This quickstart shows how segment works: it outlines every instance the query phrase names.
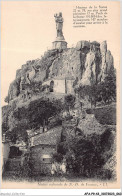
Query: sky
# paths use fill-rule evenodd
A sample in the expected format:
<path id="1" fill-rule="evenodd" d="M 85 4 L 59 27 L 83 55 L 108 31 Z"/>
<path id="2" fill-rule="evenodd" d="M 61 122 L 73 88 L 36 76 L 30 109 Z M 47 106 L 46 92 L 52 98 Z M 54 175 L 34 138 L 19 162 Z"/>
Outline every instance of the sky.
<path id="1" fill-rule="evenodd" d="M 65 39 L 68 43 L 68 47 L 75 46 L 78 41 L 83 40 L 93 41 L 95 40 L 101 42 L 107 39 L 108 48 L 111 52 L 114 58 L 115 67 L 119 70 L 120 58 L 120 38 L 119 34 L 120 30 L 119 21 L 120 21 L 119 8 L 119 2 L 95 2 L 81 1 L 83 2 L 73 1 L 45 1 L 47 2 L 41 1 L 3 1 L 1 3 L 1 102 L 2 106 L 5 105 L 4 98 L 7 96 L 10 83 L 15 79 L 16 74 L 16 70 L 21 68 L 22 65 L 26 63 L 26 61 L 36 59 L 41 57 L 47 49 L 51 49 L 52 43 L 56 37 L 56 27 L 54 17 L 54 13 L 62 12 L 64 20 L 63 31 Z M 100 5 L 108 5 L 108 18 L 109 22 L 108 25 L 89 25 L 85 28 L 73 28 L 73 24 L 72 11 L 75 6 L 89 6 L 94 4 L 99 6 Z"/>

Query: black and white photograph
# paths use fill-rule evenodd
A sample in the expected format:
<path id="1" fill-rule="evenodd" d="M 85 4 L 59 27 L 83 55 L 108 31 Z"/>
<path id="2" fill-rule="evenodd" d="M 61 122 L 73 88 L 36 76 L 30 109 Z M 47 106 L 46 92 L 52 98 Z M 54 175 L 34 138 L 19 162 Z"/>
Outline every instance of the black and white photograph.
<path id="1" fill-rule="evenodd" d="M 1 168 L 2 184 L 2 188 L 82 188 L 120 188 L 120 127 L 119 112 L 120 108 L 119 104 L 120 80 L 120 27 L 119 2 L 115 2 L 99 1 L 95 2 L 65 1 L 22 1 L 2 1 L 1 6 L 1 114 L 2 155 L 1 160 L 2 164 Z"/>

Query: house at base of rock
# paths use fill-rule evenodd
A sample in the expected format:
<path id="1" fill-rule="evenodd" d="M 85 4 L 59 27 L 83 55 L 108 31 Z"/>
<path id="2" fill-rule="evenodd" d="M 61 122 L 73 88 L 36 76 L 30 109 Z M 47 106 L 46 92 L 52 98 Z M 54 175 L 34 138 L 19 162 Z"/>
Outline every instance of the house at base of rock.
<path id="1" fill-rule="evenodd" d="M 49 174 L 51 173 L 51 169 L 53 160 L 52 158 L 54 153 L 58 152 L 57 151 L 57 144 L 60 142 L 61 138 L 61 134 L 62 128 L 63 127 L 59 126 L 54 128 L 46 132 L 38 134 L 38 135 L 33 136 L 29 138 L 30 144 L 30 158 L 32 167 L 31 170 L 33 174 Z"/>
<path id="2" fill-rule="evenodd" d="M 1 161 L 2 165 L 1 163 L 2 168 L 1 169 L 3 173 L 4 169 L 4 168 L 9 156 L 10 148 L 9 143 L 6 139 L 5 134 L 3 134 L 2 139 L 2 160 Z"/>
<path id="3" fill-rule="evenodd" d="M 49 79 L 43 83 L 43 85 L 47 85 L 50 86 L 50 92 L 69 94 L 74 94 L 74 91 L 73 84 L 75 80 L 74 77 L 66 77 L 68 78 L 60 77 L 56 77 Z"/>

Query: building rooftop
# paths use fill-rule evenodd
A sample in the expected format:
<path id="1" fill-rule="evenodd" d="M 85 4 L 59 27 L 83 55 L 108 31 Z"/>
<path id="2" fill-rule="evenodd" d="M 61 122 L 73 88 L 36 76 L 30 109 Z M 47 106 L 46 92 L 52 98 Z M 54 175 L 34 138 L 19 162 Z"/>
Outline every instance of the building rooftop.
<path id="1" fill-rule="evenodd" d="M 58 76 L 51 77 L 47 79 L 43 82 L 43 86 L 46 82 L 50 81 L 57 80 L 66 80 L 64 79 L 69 80 L 75 80 L 75 77 L 73 76 L 65 76 L 63 75 L 61 76 L 62 75 Z"/>
<path id="2" fill-rule="evenodd" d="M 42 145 L 56 145 L 58 141 L 60 141 L 61 136 L 62 126 L 59 126 L 55 127 L 46 132 L 42 133 L 39 134 L 32 137 L 33 142 L 33 146 L 36 146 L 41 144 Z"/>

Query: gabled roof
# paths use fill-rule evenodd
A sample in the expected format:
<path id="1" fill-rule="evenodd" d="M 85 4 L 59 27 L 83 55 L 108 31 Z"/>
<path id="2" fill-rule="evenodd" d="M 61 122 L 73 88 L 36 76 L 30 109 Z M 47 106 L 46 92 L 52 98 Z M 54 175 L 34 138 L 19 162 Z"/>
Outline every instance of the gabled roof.
<path id="1" fill-rule="evenodd" d="M 65 76 L 65 75 L 60 76 L 62 75 L 58 76 L 56 76 L 49 78 L 44 81 L 42 85 L 43 85 L 48 82 L 58 80 L 73 80 L 77 79 L 73 76 L 69 75 Z"/>
<path id="2" fill-rule="evenodd" d="M 55 127 L 46 132 L 42 133 L 32 137 L 33 142 L 33 146 L 36 146 L 41 144 L 42 145 L 56 145 L 58 141 L 59 143 L 61 136 L 61 134 L 62 126 L 57 126 L 59 127 Z"/>

